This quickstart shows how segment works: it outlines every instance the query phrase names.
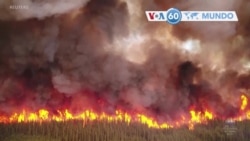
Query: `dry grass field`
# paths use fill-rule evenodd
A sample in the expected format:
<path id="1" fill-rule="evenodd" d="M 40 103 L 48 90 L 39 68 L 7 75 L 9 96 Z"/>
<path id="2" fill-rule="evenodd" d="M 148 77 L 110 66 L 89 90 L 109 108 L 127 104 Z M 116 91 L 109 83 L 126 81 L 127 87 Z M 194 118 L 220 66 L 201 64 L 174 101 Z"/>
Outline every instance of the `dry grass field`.
<path id="1" fill-rule="evenodd" d="M 1 141 L 250 141 L 250 121 L 236 122 L 238 123 L 230 124 L 220 121 L 212 121 L 206 125 L 196 125 L 194 130 L 190 130 L 186 127 L 177 128 L 173 129 L 152 129 L 140 124 L 136 124 L 136 123 L 128 125 L 124 123 L 114 123 L 96 122 L 92 122 L 85 124 L 81 121 L 69 121 L 65 122 L 59 122 L 37 123 L 24 123 L 0 124 L 0 137 Z M 230 131 L 234 131 L 230 135 Z"/>

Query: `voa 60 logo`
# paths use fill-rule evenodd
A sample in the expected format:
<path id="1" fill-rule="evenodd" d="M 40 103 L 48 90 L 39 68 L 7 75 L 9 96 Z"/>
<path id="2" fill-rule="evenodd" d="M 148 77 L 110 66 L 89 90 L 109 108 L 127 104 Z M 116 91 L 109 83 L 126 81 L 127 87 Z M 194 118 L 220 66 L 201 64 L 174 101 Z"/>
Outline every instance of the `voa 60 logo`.
<path id="1" fill-rule="evenodd" d="M 179 23 L 182 17 L 182 16 L 181 12 L 177 9 L 176 8 L 172 8 L 167 11 L 146 11 L 146 14 L 148 21 L 164 21 L 164 22 L 166 21 L 170 23 L 171 24 L 175 24 Z"/>
<path id="2" fill-rule="evenodd" d="M 179 9 L 175 8 L 170 8 L 169 10 L 165 11 L 145 11 L 148 21 L 155 22 L 162 22 L 160 21 L 166 22 L 170 24 L 177 24 L 182 21 L 189 22 L 187 21 L 199 22 L 210 21 L 225 22 L 238 21 L 238 18 L 235 11 L 180 11 Z"/>

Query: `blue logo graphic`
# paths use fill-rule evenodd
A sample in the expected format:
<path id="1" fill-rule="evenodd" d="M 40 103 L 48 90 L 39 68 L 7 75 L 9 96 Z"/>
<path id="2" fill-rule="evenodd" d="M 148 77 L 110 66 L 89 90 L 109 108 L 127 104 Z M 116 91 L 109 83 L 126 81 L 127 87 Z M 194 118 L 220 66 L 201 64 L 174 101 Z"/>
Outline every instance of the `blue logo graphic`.
<path id="1" fill-rule="evenodd" d="M 187 15 L 186 16 L 188 20 L 193 20 L 194 19 L 198 20 L 199 19 L 198 16 L 199 13 L 195 12 L 188 12 L 183 14 Z"/>
<path id="2" fill-rule="evenodd" d="M 177 24 L 181 21 L 182 17 L 181 11 L 175 8 L 170 8 L 167 12 L 167 21 L 168 23 L 173 25 L 176 24 Z"/>

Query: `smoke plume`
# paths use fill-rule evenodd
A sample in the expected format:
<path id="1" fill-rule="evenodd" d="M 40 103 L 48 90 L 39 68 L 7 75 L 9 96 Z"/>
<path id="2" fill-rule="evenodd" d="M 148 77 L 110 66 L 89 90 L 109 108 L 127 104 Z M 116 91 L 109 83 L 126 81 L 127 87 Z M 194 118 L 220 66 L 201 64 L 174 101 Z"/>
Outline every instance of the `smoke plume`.
<path id="1" fill-rule="evenodd" d="M 77 0 L 71 1 L 63 0 L 56 0 L 50 1 L 14 0 L 10 2 L 0 2 L 0 108 L 0 112 L 9 113 L 22 109 L 36 110 L 43 107 L 52 110 L 68 108 L 72 111 L 78 112 L 87 108 L 113 113 L 115 109 L 119 108 L 129 111 L 145 112 L 164 119 L 173 120 L 181 114 L 185 114 L 189 108 L 194 108 L 202 111 L 206 109 L 214 111 L 217 115 L 228 116 L 233 116 L 239 111 L 239 96 L 242 92 L 247 93 L 250 87 L 249 79 L 250 75 L 250 51 L 249 47 L 250 3 L 246 0 L 216 1 L 200 1 L 194 0 L 184 1 L 180 0 L 176 1 L 144 0 L 135 1 L 131 0 Z M 165 23 L 147 22 L 144 10 L 165 10 L 171 7 L 176 7 L 182 10 L 235 10 L 239 18 L 239 23 L 181 23 L 175 26 L 171 26 Z M 27 9 L 10 8 L 11 5 L 25 5 Z"/>

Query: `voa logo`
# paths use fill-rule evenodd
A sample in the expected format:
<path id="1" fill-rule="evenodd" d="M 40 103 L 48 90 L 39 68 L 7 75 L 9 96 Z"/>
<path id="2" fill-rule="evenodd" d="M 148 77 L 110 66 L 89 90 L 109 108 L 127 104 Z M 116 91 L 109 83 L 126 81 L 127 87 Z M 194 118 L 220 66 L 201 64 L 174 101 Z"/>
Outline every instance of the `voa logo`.
<path id="1" fill-rule="evenodd" d="M 146 15 L 148 20 L 151 21 L 167 21 L 166 12 L 160 11 L 146 11 Z"/>

